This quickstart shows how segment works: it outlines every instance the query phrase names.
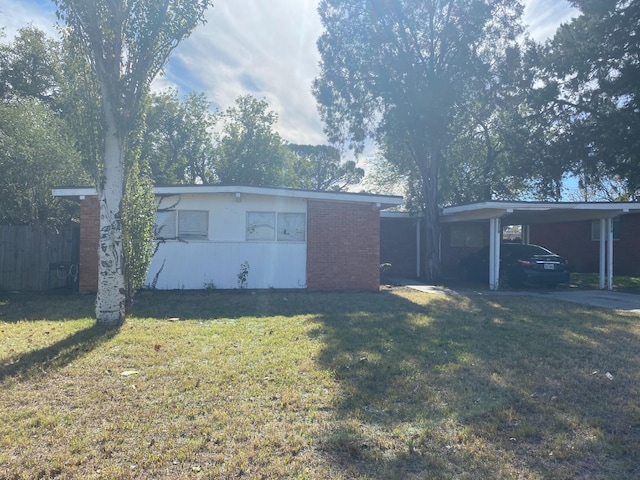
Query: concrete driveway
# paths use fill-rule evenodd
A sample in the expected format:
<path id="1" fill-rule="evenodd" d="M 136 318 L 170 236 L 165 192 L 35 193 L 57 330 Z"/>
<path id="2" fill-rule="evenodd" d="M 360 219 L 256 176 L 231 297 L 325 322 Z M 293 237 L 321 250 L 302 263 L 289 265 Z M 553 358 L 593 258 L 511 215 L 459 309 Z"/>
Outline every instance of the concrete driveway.
<path id="1" fill-rule="evenodd" d="M 466 289 L 454 290 L 442 287 L 417 284 L 408 281 L 405 286 L 421 291 L 431 293 L 460 294 L 471 294 L 493 296 L 533 296 L 545 298 L 550 298 L 603 308 L 640 313 L 640 295 L 603 290 L 545 290 L 541 291 L 527 290 L 483 291 Z"/>

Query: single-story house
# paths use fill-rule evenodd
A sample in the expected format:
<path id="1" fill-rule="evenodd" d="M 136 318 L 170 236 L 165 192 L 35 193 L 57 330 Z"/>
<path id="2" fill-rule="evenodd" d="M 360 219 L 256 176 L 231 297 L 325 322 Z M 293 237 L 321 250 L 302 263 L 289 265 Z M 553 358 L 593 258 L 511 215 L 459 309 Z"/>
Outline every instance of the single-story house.
<path id="1" fill-rule="evenodd" d="M 439 219 L 441 227 L 440 252 L 444 277 L 452 279 L 459 278 L 461 274 L 459 266 L 462 258 L 486 246 L 490 246 L 491 255 L 489 287 L 497 290 L 499 283 L 499 260 L 500 244 L 504 237 L 503 227 L 515 225 L 521 226 L 521 242 L 541 245 L 566 258 L 574 272 L 598 272 L 600 276 L 600 288 L 612 288 L 613 274 L 640 276 L 640 202 L 528 202 L 486 201 L 471 204 L 445 207 L 441 210 Z M 381 218 L 381 263 L 391 263 L 393 275 L 420 278 L 423 260 L 424 242 L 421 232 L 425 222 L 419 217 L 395 212 L 383 212 Z"/>
<path id="2" fill-rule="evenodd" d="M 280 188 L 215 185 L 180 185 L 154 188 L 158 206 L 156 228 L 159 247 L 151 262 L 146 281 L 147 286 L 160 289 L 197 289 L 210 288 L 229 289 L 243 287 L 260 289 L 269 288 L 324 290 L 378 290 L 380 277 L 380 211 L 400 205 L 403 197 L 360 193 L 325 192 Z M 96 192 L 93 188 L 66 187 L 53 189 L 54 196 L 79 199 L 80 203 L 80 234 L 79 291 L 93 291 L 97 290 L 99 207 Z"/>

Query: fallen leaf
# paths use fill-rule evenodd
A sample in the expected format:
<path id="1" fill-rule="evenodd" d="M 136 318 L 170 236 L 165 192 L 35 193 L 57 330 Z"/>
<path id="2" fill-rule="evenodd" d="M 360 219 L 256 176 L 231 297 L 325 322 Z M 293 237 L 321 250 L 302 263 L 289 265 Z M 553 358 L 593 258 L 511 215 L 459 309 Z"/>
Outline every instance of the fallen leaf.
<path id="1" fill-rule="evenodd" d="M 155 351 L 159 351 L 161 349 L 161 345 L 157 344 L 155 346 L 154 344 L 154 349 Z"/>

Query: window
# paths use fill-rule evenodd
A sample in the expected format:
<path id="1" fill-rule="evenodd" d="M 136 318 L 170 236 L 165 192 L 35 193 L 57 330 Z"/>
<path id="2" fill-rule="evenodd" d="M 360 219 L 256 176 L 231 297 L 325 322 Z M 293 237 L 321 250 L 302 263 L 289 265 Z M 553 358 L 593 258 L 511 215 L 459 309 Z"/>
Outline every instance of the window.
<path id="1" fill-rule="evenodd" d="M 171 211 L 161 211 L 156 213 L 156 238 L 161 239 L 176 239 L 178 238 L 188 240 L 206 240 L 208 237 L 208 211 L 194 210 L 175 210 Z"/>
<path id="2" fill-rule="evenodd" d="M 275 240 L 275 213 L 271 212 L 247 212 L 247 224 L 246 239 L 253 241 L 271 241 Z"/>
<path id="3" fill-rule="evenodd" d="M 277 241 L 304 242 L 306 239 L 306 215 L 303 213 L 284 213 L 266 212 L 247 212 L 247 220 L 246 239 L 249 241 Z"/>
<path id="4" fill-rule="evenodd" d="M 157 211 L 156 214 L 156 226 L 155 235 L 157 239 L 176 239 L 176 211 Z"/>
<path id="5" fill-rule="evenodd" d="M 591 241 L 600 241 L 600 220 L 595 220 L 591 222 Z M 613 219 L 613 240 L 620 240 L 620 219 Z"/>
<path id="6" fill-rule="evenodd" d="M 306 238 L 306 221 L 304 213 L 279 213 L 277 220 L 278 228 L 277 241 L 296 241 L 303 242 Z"/>

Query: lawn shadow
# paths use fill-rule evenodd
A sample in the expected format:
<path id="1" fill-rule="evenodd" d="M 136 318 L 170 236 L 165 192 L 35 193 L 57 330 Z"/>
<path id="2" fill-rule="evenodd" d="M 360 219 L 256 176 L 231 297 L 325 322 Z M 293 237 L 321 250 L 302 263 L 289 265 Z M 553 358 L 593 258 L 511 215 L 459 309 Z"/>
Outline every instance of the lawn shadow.
<path id="1" fill-rule="evenodd" d="M 28 292 L 16 292 L 0 291 L 0 322 L 14 323 L 21 321 L 30 321 L 51 320 L 55 321 L 74 320 L 85 318 L 92 318 L 95 314 L 95 295 L 89 295 L 69 293 L 64 294 L 56 293 Z"/>
<path id="2" fill-rule="evenodd" d="M 119 329 L 95 323 L 91 326 L 78 331 L 51 345 L 21 354 L 14 358 L 10 359 L 8 363 L 0 366 L 0 382 L 12 377 L 21 380 L 60 369 L 78 359 L 112 338 L 119 333 Z"/>
<path id="3" fill-rule="evenodd" d="M 325 368 L 334 372 L 342 393 L 335 407 L 334 426 L 318 440 L 321 448 L 346 478 L 589 478 L 640 474 L 635 458 L 640 448 L 640 410 L 634 403 L 640 391 L 638 348 L 640 337 L 629 329 L 639 319 L 546 299 L 513 297 L 490 298 L 470 295 L 446 296 L 422 294 L 418 304 L 402 296 L 388 295 L 385 307 L 376 302 L 366 308 L 320 315 L 315 335 L 321 336 L 326 346 L 317 361 Z"/>
<path id="4" fill-rule="evenodd" d="M 235 290 L 143 290 L 135 296 L 133 305 L 129 313 L 132 317 L 161 319 L 174 318 L 185 320 L 214 321 L 222 319 L 261 318 L 277 316 L 292 317 L 299 315 L 327 315 L 361 311 L 370 309 L 372 305 L 382 305 L 390 292 L 355 292 L 349 291 L 311 292 L 301 289 L 288 290 L 280 289 L 250 290 L 239 289 Z"/>

